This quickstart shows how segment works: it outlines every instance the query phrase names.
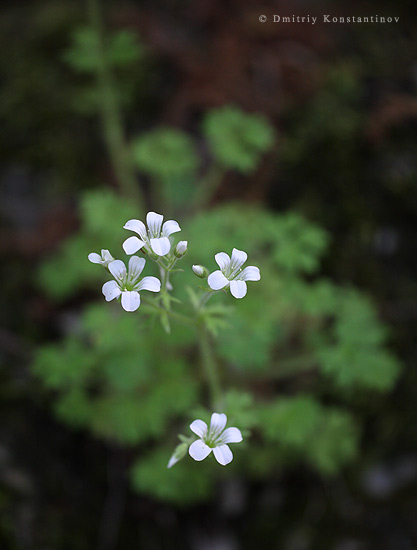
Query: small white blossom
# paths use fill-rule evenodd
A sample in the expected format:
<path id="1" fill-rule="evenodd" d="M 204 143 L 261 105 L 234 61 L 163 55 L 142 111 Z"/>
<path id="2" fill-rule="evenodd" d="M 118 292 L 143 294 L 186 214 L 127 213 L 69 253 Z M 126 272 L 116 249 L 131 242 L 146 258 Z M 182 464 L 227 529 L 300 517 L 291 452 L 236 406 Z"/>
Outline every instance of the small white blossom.
<path id="1" fill-rule="evenodd" d="M 138 234 L 140 238 L 133 236 L 124 241 L 123 248 L 127 254 L 132 254 L 144 247 L 147 252 L 154 253 L 159 256 L 164 256 L 169 253 L 171 248 L 170 235 L 181 230 L 179 224 L 173 220 L 168 220 L 162 226 L 163 216 L 154 212 L 149 212 L 146 217 L 148 229 L 142 221 L 135 219 L 129 220 L 124 226 L 124 228 L 133 231 Z"/>
<path id="2" fill-rule="evenodd" d="M 152 276 L 147 276 L 140 280 L 140 275 L 145 265 L 146 261 L 144 258 L 140 258 L 136 256 L 132 256 L 129 261 L 127 271 L 125 264 L 120 260 L 115 260 L 108 265 L 108 269 L 115 279 L 104 284 L 102 288 L 102 292 L 108 302 L 121 295 L 121 302 L 123 309 L 129 312 L 137 310 L 140 305 L 140 296 L 139 291 L 144 290 L 155 292 L 159 292 L 161 287 L 160 280 Z"/>
<path id="3" fill-rule="evenodd" d="M 89 261 L 96 264 L 100 264 L 107 268 L 108 264 L 113 261 L 114 261 L 114 259 L 110 253 L 109 250 L 103 249 L 101 251 L 101 256 L 97 253 L 90 253 L 88 256 Z"/>
<path id="4" fill-rule="evenodd" d="M 228 445 L 230 443 L 237 443 L 243 440 L 242 435 L 239 429 L 235 427 L 225 428 L 227 421 L 227 416 L 224 414 L 212 413 L 210 427 L 203 421 L 198 419 L 191 423 L 190 428 L 199 438 L 190 445 L 189 449 L 189 453 L 192 458 L 197 461 L 203 461 L 212 451 L 217 461 L 222 465 L 226 465 L 232 461 L 233 455 Z"/>
<path id="5" fill-rule="evenodd" d="M 252 266 L 248 266 L 242 270 L 242 265 L 247 261 L 247 254 L 243 251 L 233 248 L 231 259 L 226 253 L 222 252 L 215 255 L 216 262 L 220 268 L 209 275 L 208 280 L 208 284 L 212 290 L 220 290 L 230 285 L 230 293 L 236 298 L 243 298 L 247 292 L 247 288 L 246 281 L 256 281 L 260 280 L 260 271 L 258 267 Z"/>

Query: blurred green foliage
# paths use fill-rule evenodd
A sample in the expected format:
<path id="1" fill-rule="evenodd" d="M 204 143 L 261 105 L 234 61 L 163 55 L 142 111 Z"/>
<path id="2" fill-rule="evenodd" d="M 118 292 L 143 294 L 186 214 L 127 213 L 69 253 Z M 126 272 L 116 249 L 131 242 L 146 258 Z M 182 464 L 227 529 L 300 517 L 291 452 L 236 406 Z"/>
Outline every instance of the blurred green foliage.
<path id="1" fill-rule="evenodd" d="M 117 86 L 113 90 L 119 104 L 124 107 L 129 106 L 134 100 L 138 90 L 137 77 L 143 82 L 144 76 L 144 68 L 147 58 L 145 46 L 139 40 L 136 33 L 128 30 L 119 30 L 105 35 L 103 44 L 101 44 L 99 35 L 95 29 L 89 26 L 80 26 L 74 31 L 71 38 L 71 45 L 62 56 L 62 60 L 79 76 L 72 98 L 72 107 L 77 111 L 84 114 L 92 114 L 98 111 L 104 91 L 101 87 L 97 75 L 100 69 L 100 65 L 103 60 L 117 81 Z"/>
<path id="2" fill-rule="evenodd" d="M 300 395 L 292 398 L 283 398 L 279 400 L 272 406 L 267 406 L 260 414 L 261 420 L 265 426 L 264 433 L 267 440 L 278 443 L 290 458 L 294 453 L 304 457 L 315 468 L 324 473 L 334 473 L 340 465 L 355 457 L 357 449 L 358 428 L 353 417 L 347 412 L 335 407 L 325 407 L 312 397 Z"/>
<path id="3" fill-rule="evenodd" d="M 258 165 L 261 155 L 272 146 L 274 139 L 273 131 L 270 125 L 261 115 L 244 113 L 235 106 L 227 106 L 211 111 L 204 120 L 204 131 L 217 161 L 226 168 L 236 170 L 244 174 L 252 172 Z"/>
<path id="4" fill-rule="evenodd" d="M 94 284 L 97 280 L 97 274 L 92 271 L 89 262 L 80 261 L 80 258 L 86 257 L 89 252 L 103 248 L 113 250 L 120 245 L 120 240 L 123 235 L 122 225 L 137 214 L 134 204 L 119 198 L 112 190 L 98 192 L 92 191 L 84 194 L 80 207 L 83 224 L 82 230 L 67 242 L 65 246 L 48 261 L 40 267 L 40 277 L 41 283 L 50 296 L 57 300 L 63 299 L 89 283 Z"/>
<path id="5" fill-rule="evenodd" d="M 180 206 L 191 200 L 195 192 L 195 184 L 199 162 L 196 145 L 189 135 L 179 130 L 167 127 L 162 127 L 149 132 L 131 141 L 131 152 L 133 164 L 154 183 L 154 189 L 160 189 L 161 201 L 174 206 Z"/>
<path id="6" fill-rule="evenodd" d="M 65 61 L 75 70 L 80 72 L 93 73 L 95 72 L 100 61 L 99 38 L 93 28 L 86 26 L 78 28 L 73 34 L 72 39 L 72 45 L 63 56 Z M 121 30 L 107 37 L 107 42 L 105 45 L 105 53 L 107 61 L 113 69 L 121 67 L 131 66 L 137 63 L 143 55 L 143 48 L 137 40 L 136 34 L 127 30 Z"/>
<path id="7" fill-rule="evenodd" d="M 171 128 L 161 128 L 147 133 L 135 140 L 132 144 L 132 153 L 135 163 L 140 170 L 144 173 L 162 180 L 173 178 L 187 177 L 195 175 L 198 164 L 198 158 L 194 143 L 188 134 Z"/>

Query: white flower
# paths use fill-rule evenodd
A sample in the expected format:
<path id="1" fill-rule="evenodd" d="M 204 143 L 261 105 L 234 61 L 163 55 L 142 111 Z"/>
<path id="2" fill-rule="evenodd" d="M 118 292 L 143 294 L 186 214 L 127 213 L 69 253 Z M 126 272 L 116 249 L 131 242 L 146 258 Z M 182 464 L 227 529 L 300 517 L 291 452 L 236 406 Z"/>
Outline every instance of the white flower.
<path id="1" fill-rule="evenodd" d="M 88 258 L 90 262 L 103 265 L 105 267 L 107 267 L 110 262 L 114 261 L 114 259 L 110 253 L 109 250 L 103 249 L 101 251 L 101 255 L 98 254 L 93 252 L 88 255 Z"/>
<path id="2" fill-rule="evenodd" d="M 152 252 L 159 256 L 165 256 L 170 251 L 171 245 L 169 238 L 170 235 L 181 230 L 179 224 L 173 220 L 168 220 L 162 226 L 163 216 L 154 212 L 149 212 L 146 217 L 148 230 L 142 221 L 135 219 L 129 220 L 124 226 L 124 228 L 135 232 L 141 237 L 131 236 L 123 244 L 123 248 L 127 254 L 132 254 L 144 247 L 147 252 Z"/>
<path id="3" fill-rule="evenodd" d="M 125 310 L 130 312 L 138 309 L 140 305 L 140 290 L 146 290 L 159 293 L 161 286 L 160 280 L 152 276 L 147 276 L 139 280 L 140 275 L 145 265 L 146 261 L 144 258 L 140 258 L 136 256 L 132 256 L 129 261 L 128 272 L 124 263 L 120 260 L 115 260 L 108 265 L 108 269 L 115 279 L 104 284 L 102 288 L 103 295 L 105 296 L 106 301 L 110 301 L 121 295 L 121 302 L 122 306 Z"/>
<path id="4" fill-rule="evenodd" d="M 220 268 L 209 275 L 208 280 L 208 284 L 212 290 L 220 290 L 230 285 L 230 293 L 236 298 L 243 298 L 247 292 L 247 286 L 245 281 L 256 281 L 260 280 L 260 271 L 258 267 L 252 266 L 248 266 L 242 270 L 242 265 L 247 261 L 247 254 L 243 251 L 233 248 L 231 259 L 226 253 L 222 252 L 215 255 L 215 259 Z"/>
<path id="5" fill-rule="evenodd" d="M 211 417 L 210 429 L 204 421 L 197 419 L 191 423 L 190 428 L 200 438 L 192 443 L 189 448 L 189 453 L 192 458 L 197 461 L 203 461 L 212 451 L 217 461 L 222 465 L 226 465 L 232 461 L 233 455 L 228 445 L 230 443 L 234 443 L 241 442 L 243 438 L 239 429 L 235 427 L 225 428 L 227 421 L 227 416 L 224 414 L 213 413 Z"/>

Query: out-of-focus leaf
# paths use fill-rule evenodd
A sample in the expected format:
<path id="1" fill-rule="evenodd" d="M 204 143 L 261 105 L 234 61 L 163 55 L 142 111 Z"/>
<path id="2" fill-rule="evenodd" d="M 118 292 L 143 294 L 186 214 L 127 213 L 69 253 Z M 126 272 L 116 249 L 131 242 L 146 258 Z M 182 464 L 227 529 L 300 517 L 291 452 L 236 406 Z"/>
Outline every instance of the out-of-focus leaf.
<path id="1" fill-rule="evenodd" d="M 236 107 L 227 106 L 209 112 L 204 119 L 203 129 L 216 161 L 226 168 L 234 169 L 242 173 L 250 173 L 255 169 L 263 153 L 270 149 L 274 140 L 274 135 L 272 127 L 261 115 L 245 113 Z"/>

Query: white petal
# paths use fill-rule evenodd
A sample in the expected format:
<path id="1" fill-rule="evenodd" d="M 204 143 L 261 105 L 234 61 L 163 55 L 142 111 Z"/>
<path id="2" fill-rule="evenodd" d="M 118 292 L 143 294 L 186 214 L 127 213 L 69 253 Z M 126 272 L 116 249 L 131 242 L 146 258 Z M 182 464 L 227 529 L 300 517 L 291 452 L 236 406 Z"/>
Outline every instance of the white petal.
<path id="1" fill-rule="evenodd" d="M 122 293 L 121 302 L 122 306 L 125 311 L 132 312 L 138 309 L 140 305 L 140 296 L 138 292 L 134 291 L 125 291 Z"/>
<path id="2" fill-rule="evenodd" d="M 247 259 L 247 255 L 246 252 L 233 248 L 232 252 L 231 261 L 233 268 L 239 267 L 245 263 Z"/>
<path id="3" fill-rule="evenodd" d="M 238 299 L 242 298 L 246 295 L 247 291 L 247 286 L 245 281 L 239 280 L 234 280 L 230 282 L 230 291 L 233 296 Z"/>
<path id="4" fill-rule="evenodd" d="M 149 212 L 146 217 L 146 219 L 149 231 L 149 236 L 152 237 L 157 237 L 160 235 L 163 218 L 163 216 L 154 212 Z"/>
<path id="5" fill-rule="evenodd" d="M 99 264 L 103 262 L 102 258 L 99 254 L 95 253 L 90 253 L 88 256 L 89 261 L 96 264 Z"/>
<path id="6" fill-rule="evenodd" d="M 215 260 L 218 265 L 222 271 L 226 270 L 230 265 L 230 258 L 227 253 L 222 252 L 215 254 Z"/>
<path id="7" fill-rule="evenodd" d="M 233 457 L 232 451 L 230 449 L 227 445 L 222 445 L 214 448 L 213 451 L 215 457 L 218 462 L 222 465 L 226 465 L 230 463 L 232 461 Z"/>
<path id="8" fill-rule="evenodd" d="M 189 448 L 189 453 L 192 458 L 197 461 L 201 461 L 205 459 L 210 453 L 212 449 L 205 444 L 201 439 L 198 439 L 191 444 Z"/>
<path id="9" fill-rule="evenodd" d="M 119 287 L 116 282 L 117 281 L 111 280 L 113 281 L 106 282 L 102 287 L 102 292 L 105 297 L 106 301 L 110 301 L 117 297 L 121 294 L 121 291 Z"/>
<path id="10" fill-rule="evenodd" d="M 109 250 L 105 249 L 102 249 L 101 252 L 101 256 L 105 262 L 110 262 L 114 260 L 114 259 L 110 253 Z"/>
<path id="11" fill-rule="evenodd" d="M 120 260 L 115 260 L 107 265 L 110 272 L 115 278 L 117 280 L 123 280 L 126 276 L 126 267 L 124 263 Z"/>
<path id="12" fill-rule="evenodd" d="M 245 268 L 244 268 L 240 274 L 238 275 L 237 279 L 245 281 L 256 281 L 260 280 L 260 271 L 258 267 L 254 266 L 249 266 Z"/>
<path id="13" fill-rule="evenodd" d="M 210 432 L 214 432 L 220 433 L 225 427 L 227 422 L 227 418 L 226 414 L 222 413 L 221 414 L 215 413 L 213 413 L 211 417 L 210 430 Z"/>
<path id="14" fill-rule="evenodd" d="M 153 276 L 146 276 L 139 282 L 135 288 L 139 291 L 140 290 L 146 290 L 154 292 L 159 292 L 161 288 L 161 283 L 159 279 Z"/>
<path id="15" fill-rule="evenodd" d="M 224 444 L 241 442 L 243 439 L 241 432 L 238 428 L 234 427 L 230 427 L 225 430 L 222 434 L 221 439 Z"/>
<path id="16" fill-rule="evenodd" d="M 223 288 L 230 283 L 229 282 L 228 280 L 220 270 L 217 270 L 209 275 L 207 281 L 210 288 L 214 290 L 219 290 Z"/>
<path id="17" fill-rule="evenodd" d="M 190 424 L 190 429 L 197 435 L 202 438 L 206 435 L 208 428 L 206 422 L 203 421 L 199 419 L 197 419 Z"/>
<path id="18" fill-rule="evenodd" d="M 140 275 L 144 268 L 146 261 L 144 258 L 140 258 L 137 256 L 132 256 L 129 261 L 128 267 L 129 281 L 134 282 Z"/>
<path id="19" fill-rule="evenodd" d="M 130 255 L 135 253 L 142 248 L 145 244 L 143 241 L 134 236 L 132 236 L 125 240 L 122 245 L 125 252 Z"/>
<path id="20" fill-rule="evenodd" d="M 151 238 L 150 241 L 151 247 L 152 249 L 155 253 L 156 254 L 160 256 L 165 256 L 170 250 L 171 245 L 169 240 L 168 237 L 162 237 L 160 238 Z"/>
<path id="21" fill-rule="evenodd" d="M 172 220 L 168 220 L 163 224 L 162 229 L 162 236 L 166 236 L 167 237 L 173 233 L 181 231 L 181 229 L 179 225 L 176 221 Z"/>
<path id="22" fill-rule="evenodd" d="M 132 219 L 127 222 L 126 223 L 123 227 L 126 229 L 133 231 L 140 235 L 142 239 L 146 238 L 147 233 L 146 228 L 143 222 L 139 220 L 135 219 Z"/>

